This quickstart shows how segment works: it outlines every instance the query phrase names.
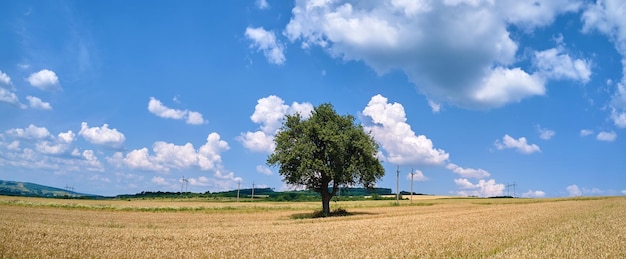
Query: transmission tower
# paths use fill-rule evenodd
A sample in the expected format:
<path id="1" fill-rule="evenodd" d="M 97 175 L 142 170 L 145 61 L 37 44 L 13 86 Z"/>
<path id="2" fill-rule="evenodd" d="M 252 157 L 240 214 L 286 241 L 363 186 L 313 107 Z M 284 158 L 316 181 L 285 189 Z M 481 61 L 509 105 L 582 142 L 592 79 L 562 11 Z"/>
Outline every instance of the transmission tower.
<path id="1" fill-rule="evenodd" d="M 237 196 L 237 202 L 241 201 L 240 200 L 240 185 L 241 181 L 238 181 Z"/>
<path id="2" fill-rule="evenodd" d="M 411 170 L 411 186 L 410 201 L 411 205 L 413 202 L 413 180 L 415 172 L 413 168 Z"/>
<path id="3" fill-rule="evenodd" d="M 397 167 L 397 173 L 396 190 L 396 203 L 399 204 L 399 195 L 400 197 L 399 188 L 399 172 L 400 174 L 399 168 L 399 164 Z"/>
<path id="4" fill-rule="evenodd" d="M 188 181 L 189 183 L 188 179 L 183 176 L 181 182 L 181 195 L 185 192 L 187 192 L 188 186 Z"/>
<path id="5" fill-rule="evenodd" d="M 516 192 L 515 187 L 516 189 L 516 184 L 515 182 L 512 184 L 507 184 L 506 186 L 506 190 L 507 196 L 512 196 L 510 194 L 511 188 L 511 186 L 513 190 L 513 194 L 512 197 L 516 197 Z"/>
<path id="6" fill-rule="evenodd" d="M 251 202 L 253 202 L 254 198 L 254 182 L 252 183 L 251 198 Z"/>

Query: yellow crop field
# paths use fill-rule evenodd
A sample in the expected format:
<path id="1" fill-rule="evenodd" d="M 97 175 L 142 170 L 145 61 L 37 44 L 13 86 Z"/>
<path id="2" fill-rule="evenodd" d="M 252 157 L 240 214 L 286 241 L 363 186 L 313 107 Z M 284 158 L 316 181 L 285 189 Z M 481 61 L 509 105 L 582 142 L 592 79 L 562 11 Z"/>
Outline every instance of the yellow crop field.
<path id="1" fill-rule="evenodd" d="M 224 202 L 201 200 L 127 200 L 62 200 L 8 197 L 0 197 L 0 258 L 68 258 L 303 258 L 462 258 L 626 258 L 626 197 L 608 197 L 553 199 L 478 199 L 422 198 L 411 203 L 405 200 L 396 205 L 389 201 L 336 202 L 331 206 L 344 208 L 354 214 L 349 216 L 311 219 L 297 219 L 299 215 L 312 212 L 320 207 L 319 203 Z"/>

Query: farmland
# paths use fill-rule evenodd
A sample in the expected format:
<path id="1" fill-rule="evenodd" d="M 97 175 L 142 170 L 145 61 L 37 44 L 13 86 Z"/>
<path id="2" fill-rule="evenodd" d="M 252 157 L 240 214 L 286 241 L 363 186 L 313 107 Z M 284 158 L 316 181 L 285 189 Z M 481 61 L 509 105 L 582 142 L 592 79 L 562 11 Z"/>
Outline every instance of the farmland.
<path id="1" fill-rule="evenodd" d="M 355 201 L 335 202 L 330 206 L 344 208 L 353 214 L 349 216 L 311 219 L 299 217 L 320 208 L 320 202 L 232 202 L 200 200 L 67 200 L 0 196 L 0 257 L 19 258 L 51 257 L 142 258 L 166 257 L 187 258 L 191 257 L 246 258 L 331 258 L 482 257 L 505 258 L 519 257 L 566 258 L 626 258 L 626 197 L 606 197 L 551 199 L 484 199 L 421 197 L 410 203 L 406 200 L 397 205 L 390 201 Z"/>

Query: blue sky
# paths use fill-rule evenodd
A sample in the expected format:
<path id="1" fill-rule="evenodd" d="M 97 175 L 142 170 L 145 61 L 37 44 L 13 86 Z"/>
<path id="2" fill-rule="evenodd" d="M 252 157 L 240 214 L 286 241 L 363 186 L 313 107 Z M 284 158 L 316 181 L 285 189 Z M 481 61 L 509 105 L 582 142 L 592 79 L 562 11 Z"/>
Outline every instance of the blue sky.
<path id="1" fill-rule="evenodd" d="M 432 194 L 488 196 L 514 194 L 505 185 L 515 183 L 517 197 L 550 197 L 592 195 L 626 195 L 626 18 L 626 5 L 619 0 L 593 1 L 412 1 L 268 0 L 264 1 L 187 1 L 175 4 L 170 1 L 8 1 L 0 11 L 0 179 L 31 182 L 58 187 L 72 186 L 79 192 L 106 195 L 152 191 L 180 191 L 182 178 L 189 179 L 188 190 L 193 192 L 218 191 L 255 186 L 286 190 L 298 187 L 284 185 L 277 169 L 264 164 L 273 147 L 273 137 L 286 113 L 308 114 L 313 107 L 329 101 L 340 114 L 353 114 L 380 145 L 379 155 L 387 172 L 377 186 L 395 189 L 397 166 L 400 170 L 400 189 L 410 190 L 410 171 L 415 169 L 413 191 Z"/>

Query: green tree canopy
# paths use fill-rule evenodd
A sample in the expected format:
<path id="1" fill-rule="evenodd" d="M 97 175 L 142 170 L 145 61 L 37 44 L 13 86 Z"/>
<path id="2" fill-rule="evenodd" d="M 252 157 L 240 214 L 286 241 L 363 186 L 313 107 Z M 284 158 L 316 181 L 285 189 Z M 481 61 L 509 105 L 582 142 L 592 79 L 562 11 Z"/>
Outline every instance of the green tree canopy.
<path id="1" fill-rule="evenodd" d="M 339 189 L 340 185 L 362 185 L 367 188 L 371 186 L 384 175 L 384 170 L 376 155 L 378 151 L 378 145 L 370 135 L 364 131 L 362 126 L 355 124 L 353 115 L 338 115 L 331 104 L 322 104 L 314 109 L 309 119 L 303 119 L 300 114 L 288 115 L 281 128 L 275 137 L 276 147 L 274 153 L 269 156 L 267 160 L 268 165 L 279 166 L 279 173 L 287 184 L 302 185 L 321 194 L 322 200 L 323 214 L 327 216 L 330 212 L 329 202 Z"/>

